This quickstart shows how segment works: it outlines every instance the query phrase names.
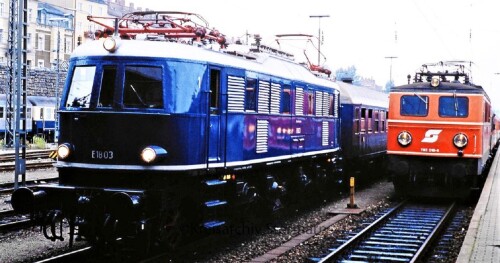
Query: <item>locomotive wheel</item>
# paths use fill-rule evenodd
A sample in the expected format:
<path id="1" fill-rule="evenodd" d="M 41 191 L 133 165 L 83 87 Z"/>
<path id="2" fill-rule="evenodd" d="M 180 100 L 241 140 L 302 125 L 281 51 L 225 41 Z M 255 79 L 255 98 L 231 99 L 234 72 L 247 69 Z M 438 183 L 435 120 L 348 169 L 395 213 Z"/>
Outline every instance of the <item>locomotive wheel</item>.
<path id="1" fill-rule="evenodd" d="M 200 229 L 201 218 L 196 213 L 197 210 L 194 201 L 190 200 L 184 200 L 180 205 L 172 208 L 167 211 L 162 218 L 160 223 L 158 240 L 160 248 L 169 251 L 173 250 L 187 243 L 192 240 L 194 240 L 201 231 L 195 231 Z"/>
<path id="2" fill-rule="evenodd" d="M 168 250 L 173 250 L 181 243 L 182 237 L 182 232 L 179 226 L 180 211 L 177 209 L 168 211 L 161 219 L 161 224 L 159 238 L 160 247 L 165 248 Z"/>
<path id="3" fill-rule="evenodd" d="M 393 183 L 396 196 L 403 197 L 404 197 L 407 195 L 405 182 L 404 178 L 400 178 L 396 176 L 393 179 Z"/>

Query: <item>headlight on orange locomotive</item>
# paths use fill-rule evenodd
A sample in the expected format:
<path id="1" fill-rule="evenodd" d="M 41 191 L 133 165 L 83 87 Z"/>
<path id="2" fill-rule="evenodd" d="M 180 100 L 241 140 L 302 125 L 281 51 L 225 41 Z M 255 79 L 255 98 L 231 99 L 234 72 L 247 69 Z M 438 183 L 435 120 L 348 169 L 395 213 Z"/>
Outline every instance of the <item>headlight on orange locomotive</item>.
<path id="1" fill-rule="evenodd" d="M 465 134 L 461 133 L 459 133 L 455 135 L 453 139 L 453 142 L 456 147 L 460 149 L 464 148 L 467 144 L 468 142 L 468 138 Z"/>
<path id="2" fill-rule="evenodd" d="M 401 131 L 403 132 L 400 132 L 397 138 L 399 144 L 404 147 L 408 146 L 412 141 L 412 137 L 410 133 L 406 131 Z"/>

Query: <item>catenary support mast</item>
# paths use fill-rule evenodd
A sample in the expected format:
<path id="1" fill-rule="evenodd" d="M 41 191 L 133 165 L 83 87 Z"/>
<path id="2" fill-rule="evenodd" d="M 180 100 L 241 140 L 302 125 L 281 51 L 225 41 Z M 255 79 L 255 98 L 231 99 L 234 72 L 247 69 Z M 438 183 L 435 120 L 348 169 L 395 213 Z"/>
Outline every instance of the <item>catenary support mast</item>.
<path id="1" fill-rule="evenodd" d="M 26 119 L 27 115 L 27 58 L 26 54 L 27 50 L 27 10 L 28 0 L 11 0 L 9 8 L 9 26 L 8 47 L 9 51 L 8 86 L 6 90 L 6 129 L 4 141 L 6 146 L 15 148 L 15 169 L 14 180 L 15 188 L 19 187 L 19 177 L 21 177 L 21 183 L 25 185 L 26 159 L 26 135 L 27 123 Z"/>

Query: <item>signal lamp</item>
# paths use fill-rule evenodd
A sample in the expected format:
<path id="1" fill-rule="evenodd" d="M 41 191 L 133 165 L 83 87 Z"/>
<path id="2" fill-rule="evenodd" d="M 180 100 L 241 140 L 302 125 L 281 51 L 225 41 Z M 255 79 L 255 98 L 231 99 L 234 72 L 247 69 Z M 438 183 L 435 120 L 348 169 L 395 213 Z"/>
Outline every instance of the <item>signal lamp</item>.
<path id="1" fill-rule="evenodd" d="M 397 138 L 399 144 L 404 147 L 408 146 L 412 141 L 412 137 L 410 133 L 406 131 L 401 131 L 403 132 L 400 132 Z"/>
<path id="2" fill-rule="evenodd" d="M 456 147 L 460 149 L 465 147 L 467 145 L 468 141 L 468 139 L 466 135 L 462 133 L 459 133 L 455 135 L 453 139 L 453 142 Z"/>
<path id="3" fill-rule="evenodd" d="M 436 88 L 437 87 L 440 85 L 440 80 L 438 76 L 433 76 L 430 83 L 432 87 Z"/>
<path id="4" fill-rule="evenodd" d="M 117 39 L 116 39 L 112 37 L 107 37 L 103 43 L 103 46 L 107 51 L 112 53 L 116 51 L 118 47 L 118 44 Z"/>
<path id="5" fill-rule="evenodd" d="M 57 150 L 58 158 L 62 160 L 68 158 L 72 151 L 72 146 L 70 144 L 66 143 L 59 145 Z"/>
<path id="6" fill-rule="evenodd" d="M 142 150 L 141 155 L 140 155 L 142 160 L 146 163 L 152 163 L 157 161 L 167 156 L 167 151 L 161 147 L 157 146 L 148 146 Z"/>

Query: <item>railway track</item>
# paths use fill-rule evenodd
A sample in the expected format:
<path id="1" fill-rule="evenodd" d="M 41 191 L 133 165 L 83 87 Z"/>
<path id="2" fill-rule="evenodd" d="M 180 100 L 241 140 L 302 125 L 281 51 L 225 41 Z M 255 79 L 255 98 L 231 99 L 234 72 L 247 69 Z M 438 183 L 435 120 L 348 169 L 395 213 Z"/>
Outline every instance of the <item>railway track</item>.
<path id="1" fill-rule="evenodd" d="M 60 179 L 57 177 L 51 177 L 53 178 L 48 178 L 33 180 L 27 180 L 26 182 L 26 186 L 29 187 L 30 187 L 42 184 L 50 183 L 54 183 L 58 181 Z M 4 183 L 0 184 L 0 194 L 10 194 L 13 192 L 14 188 L 14 183 L 12 182 L 7 182 L 9 183 Z"/>
<path id="2" fill-rule="evenodd" d="M 25 228 L 30 226 L 30 220 L 28 216 L 19 215 L 15 214 L 13 210 L 8 210 L 4 211 L 0 211 L 0 232 L 1 232 L 12 231 L 10 230 Z"/>
<path id="3" fill-rule="evenodd" d="M 26 152 L 26 158 L 29 159 L 40 159 L 49 158 L 49 154 L 54 150 L 51 149 L 45 149 L 41 150 L 31 150 Z M 2 153 L 4 154 L 0 154 L 0 162 L 11 162 L 15 161 L 15 153 Z"/>
<path id="4" fill-rule="evenodd" d="M 435 205 L 413 204 L 403 202 L 395 207 L 387 211 L 384 215 L 340 245 L 330 249 L 331 252 L 325 255 L 310 259 L 314 262 L 350 262 L 354 261 L 375 262 L 416 262 L 421 259 L 429 249 L 435 238 L 440 234 L 442 229 L 450 219 L 456 204 L 446 205 Z"/>
<path id="5" fill-rule="evenodd" d="M 35 150 L 26 152 L 26 169 L 38 169 L 52 167 L 55 161 L 48 156 L 54 150 L 48 149 L 45 150 Z M 5 153 L 0 155 L 0 172 L 13 171 L 15 168 L 15 153 Z"/>

